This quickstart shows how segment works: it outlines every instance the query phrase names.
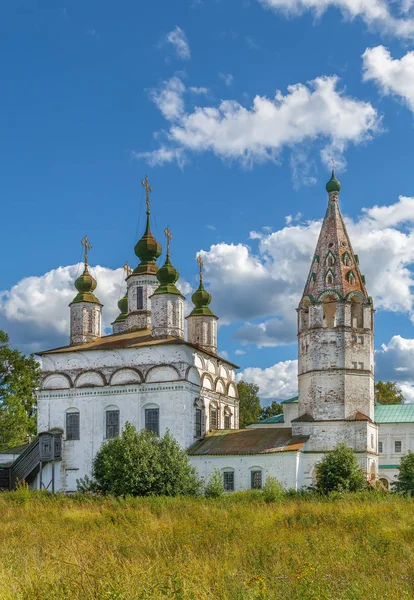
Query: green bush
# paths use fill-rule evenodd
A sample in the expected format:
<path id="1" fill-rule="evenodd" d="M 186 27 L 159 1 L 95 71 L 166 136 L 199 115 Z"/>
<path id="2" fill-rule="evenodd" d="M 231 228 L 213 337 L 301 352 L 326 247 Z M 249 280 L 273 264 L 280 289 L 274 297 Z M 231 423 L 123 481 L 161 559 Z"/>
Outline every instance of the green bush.
<path id="1" fill-rule="evenodd" d="M 398 493 L 406 494 L 414 496 L 414 452 L 408 451 L 407 455 L 403 456 L 400 461 L 399 470 L 396 481 L 391 484 L 394 491 Z"/>
<path id="2" fill-rule="evenodd" d="M 284 489 L 282 485 L 276 478 L 272 476 L 268 476 L 263 487 L 262 491 L 265 502 L 273 502 L 281 498 L 284 494 Z"/>
<path id="3" fill-rule="evenodd" d="M 223 495 L 224 493 L 223 476 L 221 472 L 216 468 L 213 473 L 210 477 L 208 482 L 205 488 L 205 496 L 209 498 L 217 498 Z"/>
<path id="4" fill-rule="evenodd" d="M 319 493 L 326 494 L 334 492 L 354 492 L 366 488 L 367 482 L 365 475 L 360 467 L 353 451 L 342 442 L 333 451 L 326 454 L 322 461 L 317 464 L 317 478 L 316 489 Z"/>
<path id="5" fill-rule="evenodd" d="M 155 433 L 144 430 L 138 433 L 132 425 L 127 423 L 120 437 L 108 441 L 98 452 L 93 462 L 92 479 L 86 478 L 78 481 L 78 491 L 106 494 L 112 494 L 116 496 L 151 496 L 164 495 L 168 496 L 187 495 L 196 495 L 200 492 L 201 482 L 197 479 L 194 467 L 190 466 L 186 452 L 181 449 L 177 442 L 168 432 L 161 438 L 157 437 Z"/>

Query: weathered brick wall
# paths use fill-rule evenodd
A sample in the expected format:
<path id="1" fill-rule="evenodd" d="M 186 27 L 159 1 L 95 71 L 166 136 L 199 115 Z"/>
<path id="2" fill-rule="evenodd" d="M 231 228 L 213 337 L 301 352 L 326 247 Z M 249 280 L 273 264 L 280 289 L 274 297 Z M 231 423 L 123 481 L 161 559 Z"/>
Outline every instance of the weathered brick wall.
<path id="1" fill-rule="evenodd" d="M 159 284 L 155 275 L 147 275 L 131 275 L 127 281 L 128 307 L 129 313 L 126 322 L 126 330 L 132 329 L 149 328 L 151 327 L 151 297 L 155 290 Z M 137 303 L 138 296 L 137 291 L 137 287 L 142 287 L 142 299 L 143 301 L 142 308 L 138 308 Z"/>
<path id="2" fill-rule="evenodd" d="M 151 300 L 152 304 L 152 336 L 155 338 L 164 338 L 168 336 L 172 336 L 184 338 L 184 301 L 183 297 L 173 294 L 165 294 L 154 295 Z"/>
<path id="3" fill-rule="evenodd" d="M 187 317 L 188 331 L 188 341 L 193 344 L 197 345 L 211 352 L 217 352 L 217 318 L 212 316 L 195 315 Z"/>
<path id="4" fill-rule="evenodd" d="M 96 339 L 101 336 L 101 321 L 102 307 L 98 304 L 87 302 L 80 302 L 70 304 L 70 344 L 79 344 L 95 340 Z"/>

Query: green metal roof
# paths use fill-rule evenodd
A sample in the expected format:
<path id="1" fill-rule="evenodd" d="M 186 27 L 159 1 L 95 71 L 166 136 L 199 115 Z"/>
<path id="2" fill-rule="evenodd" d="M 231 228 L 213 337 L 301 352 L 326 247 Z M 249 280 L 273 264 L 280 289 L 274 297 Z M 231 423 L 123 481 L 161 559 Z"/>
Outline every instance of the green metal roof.
<path id="1" fill-rule="evenodd" d="M 414 423 L 414 403 L 409 404 L 387 405 L 375 404 L 375 422 L 380 424 L 391 423 Z"/>
<path id="2" fill-rule="evenodd" d="M 379 465 L 378 468 L 381 469 L 398 469 L 399 467 L 399 465 Z"/>
<path id="3" fill-rule="evenodd" d="M 291 398 L 280 402 L 280 404 L 287 404 L 294 403 L 298 403 L 298 396 Z"/>
<path id="4" fill-rule="evenodd" d="M 257 424 L 276 423 L 283 423 L 284 421 L 284 417 L 283 413 L 278 415 L 270 417 L 266 419 L 261 420 L 255 423 Z"/>

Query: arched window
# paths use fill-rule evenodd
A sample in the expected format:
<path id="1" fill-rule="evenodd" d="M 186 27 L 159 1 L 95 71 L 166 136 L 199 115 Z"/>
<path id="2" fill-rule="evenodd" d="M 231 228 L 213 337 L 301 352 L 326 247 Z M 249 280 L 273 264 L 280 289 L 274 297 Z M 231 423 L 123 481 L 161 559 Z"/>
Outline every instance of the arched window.
<path id="1" fill-rule="evenodd" d="M 326 265 L 329 267 L 333 266 L 335 263 L 335 258 L 332 252 L 330 251 L 329 250 L 326 259 Z"/>
<path id="2" fill-rule="evenodd" d="M 334 274 L 332 270 L 330 269 L 328 269 L 328 270 L 325 277 L 326 284 L 327 286 L 331 286 L 334 282 Z"/>
<path id="3" fill-rule="evenodd" d="M 362 300 L 359 296 L 355 295 L 351 297 L 351 325 L 353 329 L 363 328 L 363 307 Z"/>
<path id="4" fill-rule="evenodd" d="M 250 471 L 250 485 L 251 489 L 261 489 L 263 484 L 263 480 L 262 469 L 259 467 L 253 467 Z"/>
<path id="5" fill-rule="evenodd" d="M 351 270 L 347 272 L 345 277 L 350 285 L 354 285 L 356 281 L 355 275 L 353 271 Z"/>
<path id="6" fill-rule="evenodd" d="M 337 300 L 335 296 L 325 296 L 323 303 L 323 326 L 327 328 L 334 328 L 336 325 L 336 316 Z"/>
<path id="7" fill-rule="evenodd" d="M 351 260 L 348 252 L 346 252 L 342 255 L 342 259 L 344 266 L 346 266 L 350 267 L 351 265 Z"/>
<path id="8" fill-rule="evenodd" d="M 230 409 L 227 405 L 224 409 L 224 429 L 231 429 L 231 416 L 232 414 Z"/>

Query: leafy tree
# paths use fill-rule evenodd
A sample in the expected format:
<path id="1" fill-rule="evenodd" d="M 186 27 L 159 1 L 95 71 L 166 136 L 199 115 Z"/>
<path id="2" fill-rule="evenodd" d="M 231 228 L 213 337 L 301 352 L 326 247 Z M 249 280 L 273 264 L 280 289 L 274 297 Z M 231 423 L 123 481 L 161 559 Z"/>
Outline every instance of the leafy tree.
<path id="1" fill-rule="evenodd" d="M 401 391 L 397 386 L 397 383 L 388 381 L 389 382 L 378 381 L 375 385 L 375 400 L 381 404 L 391 405 L 398 404 L 402 404 L 404 401 L 404 397 Z"/>
<path id="2" fill-rule="evenodd" d="M 112 439 L 102 446 L 94 459 L 92 473 L 93 479 L 78 480 L 78 490 L 83 491 L 90 491 L 119 496 L 152 496 L 165 495 L 169 496 L 186 495 L 197 495 L 200 490 L 200 483 L 196 476 L 195 468 L 189 465 L 186 452 L 181 449 L 177 442 L 168 432 L 163 437 L 158 438 L 155 433 L 144 430 L 138 433 L 132 425 L 127 423 L 120 437 Z"/>
<path id="3" fill-rule="evenodd" d="M 32 355 L 28 356 L 22 354 L 19 350 L 10 348 L 8 335 L 0 329 L 0 450 L 12 447 L 25 442 L 28 435 L 36 435 L 36 402 L 35 389 L 39 386 L 40 372 L 40 365 Z"/>
<path id="4" fill-rule="evenodd" d="M 355 491 L 363 489 L 368 484 L 365 476 L 357 461 L 356 457 L 353 451 L 342 442 L 331 452 L 327 453 L 321 461 L 317 465 L 317 479 L 316 488 L 320 493 L 326 494 L 333 491 Z"/>
<path id="5" fill-rule="evenodd" d="M 239 404 L 239 427 L 243 428 L 252 423 L 258 421 L 261 413 L 260 401 L 258 396 L 259 386 L 252 383 L 248 383 L 244 381 L 240 381 L 238 384 Z"/>
<path id="6" fill-rule="evenodd" d="M 273 502 L 280 498 L 284 495 L 284 490 L 283 486 L 276 478 L 272 476 L 268 476 L 263 487 L 262 491 L 265 502 Z"/>
<path id="7" fill-rule="evenodd" d="M 272 401 L 271 405 L 262 408 L 260 416 L 260 420 L 263 420 L 280 414 L 283 413 L 283 406 L 275 401 Z"/>
<path id="8" fill-rule="evenodd" d="M 407 455 L 403 456 L 400 461 L 399 472 L 397 476 L 397 480 L 391 484 L 394 491 L 400 493 L 409 494 L 414 497 L 414 452 L 408 451 Z"/>
<path id="9" fill-rule="evenodd" d="M 216 468 L 213 473 L 210 477 L 208 482 L 205 488 L 205 496 L 211 498 L 217 498 L 223 495 L 224 493 L 223 474 Z"/>

